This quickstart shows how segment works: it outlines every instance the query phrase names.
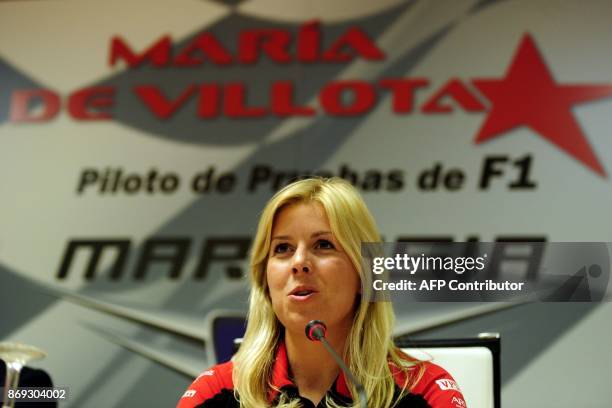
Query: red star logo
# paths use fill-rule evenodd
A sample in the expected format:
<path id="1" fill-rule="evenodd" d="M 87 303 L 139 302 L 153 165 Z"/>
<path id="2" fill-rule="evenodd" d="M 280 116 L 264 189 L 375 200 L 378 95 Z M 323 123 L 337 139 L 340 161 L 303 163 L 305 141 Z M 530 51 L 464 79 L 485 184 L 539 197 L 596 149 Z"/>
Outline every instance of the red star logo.
<path id="1" fill-rule="evenodd" d="M 494 138 L 516 127 L 526 126 L 603 177 L 607 177 L 605 170 L 599 161 L 571 111 L 573 105 L 606 97 L 612 96 L 612 85 L 580 84 L 557 84 L 551 74 L 530 35 L 526 34 L 523 38 L 505 77 L 501 79 L 474 79 L 473 84 L 492 102 L 492 107 L 484 123 L 476 136 L 475 143 L 481 143 Z"/>

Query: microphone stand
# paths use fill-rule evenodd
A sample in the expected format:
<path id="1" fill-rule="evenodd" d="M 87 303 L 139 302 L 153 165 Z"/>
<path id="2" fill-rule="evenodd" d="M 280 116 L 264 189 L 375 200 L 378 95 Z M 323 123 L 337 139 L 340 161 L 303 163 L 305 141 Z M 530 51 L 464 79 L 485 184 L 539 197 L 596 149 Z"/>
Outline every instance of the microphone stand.
<path id="1" fill-rule="evenodd" d="M 306 325 L 306 335 L 311 340 L 320 341 L 328 352 L 334 359 L 342 369 L 346 377 L 354 384 L 358 394 L 359 403 L 361 408 L 367 408 L 367 398 L 365 390 L 361 384 L 353 375 L 343 361 L 333 349 L 325 337 L 326 325 L 321 321 L 313 320 Z"/>

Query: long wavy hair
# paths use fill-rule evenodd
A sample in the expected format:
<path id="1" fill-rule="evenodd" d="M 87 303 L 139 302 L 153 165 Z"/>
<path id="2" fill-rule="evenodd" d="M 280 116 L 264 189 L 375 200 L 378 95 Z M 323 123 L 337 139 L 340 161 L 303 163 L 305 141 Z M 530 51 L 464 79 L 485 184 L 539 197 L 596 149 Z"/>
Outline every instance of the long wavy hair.
<path id="1" fill-rule="evenodd" d="M 343 179 L 335 178 L 326 179 L 314 178 L 294 182 L 276 193 L 269 201 L 262 212 L 250 255 L 250 269 L 251 289 L 247 328 L 241 347 L 233 359 L 234 365 L 233 375 L 236 396 L 242 408 L 270 407 L 272 403 L 269 399 L 275 352 L 283 335 L 283 327 L 273 310 L 266 278 L 266 270 L 271 241 L 271 235 L 274 219 L 279 210 L 291 204 L 317 202 L 324 208 L 333 234 L 347 253 L 360 277 L 363 290 L 371 289 L 369 273 L 364 273 L 362 266 L 361 242 L 381 242 L 375 222 L 363 200 L 354 187 Z M 356 307 L 350 332 L 346 342 L 343 357 L 353 374 L 362 384 L 368 397 L 368 406 L 380 408 L 391 408 L 418 380 L 424 370 L 415 368 L 419 362 L 404 354 L 393 344 L 392 333 L 395 320 L 391 302 L 370 302 L 363 300 Z M 406 380 L 399 394 L 395 393 L 396 385 L 390 366 L 395 370 L 404 371 Z M 299 402 L 281 394 L 276 406 L 284 408 L 299 407 Z M 358 395 L 353 384 L 347 384 L 353 396 Z M 325 400 L 328 407 L 338 406 L 329 398 Z M 361 299 L 367 299 L 365 292 Z"/>

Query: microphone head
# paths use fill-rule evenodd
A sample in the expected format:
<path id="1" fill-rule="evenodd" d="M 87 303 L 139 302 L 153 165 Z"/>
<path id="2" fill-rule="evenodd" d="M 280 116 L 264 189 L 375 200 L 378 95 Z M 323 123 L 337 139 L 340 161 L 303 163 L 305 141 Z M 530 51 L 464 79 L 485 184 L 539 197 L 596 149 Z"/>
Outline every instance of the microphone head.
<path id="1" fill-rule="evenodd" d="M 305 327 L 305 331 L 307 338 L 313 341 L 318 341 L 323 338 L 325 338 L 326 331 L 326 327 L 325 323 L 319 320 L 311 320 Z"/>

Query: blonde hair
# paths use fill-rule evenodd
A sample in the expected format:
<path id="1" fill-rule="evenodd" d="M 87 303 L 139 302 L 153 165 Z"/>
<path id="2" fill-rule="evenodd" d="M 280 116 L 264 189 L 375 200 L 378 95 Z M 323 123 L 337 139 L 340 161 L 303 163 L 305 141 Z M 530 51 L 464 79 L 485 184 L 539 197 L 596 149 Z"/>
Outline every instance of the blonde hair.
<path id="1" fill-rule="evenodd" d="M 272 388 L 271 379 L 275 353 L 282 336 L 282 326 L 273 311 L 267 285 L 266 270 L 274 218 L 280 209 L 295 203 L 318 202 L 324 208 L 333 234 L 347 253 L 360 277 L 364 290 L 371 286 L 366 283 L 370 281 L 369 274 L 364 273 L 361 263 L 361 242 L 381 242 L 375 222 L 361 197 L 354 187 L 343 179 L 335 178 L 328 179 L 312 178 L 292 183 L 278 192 L 269 200 L 262 213 L 252 247 L 250 257 L 251 294 L 246 332 L 240 348 L 234 358 L 234 377 L 235 391 L 243 408 L 270 407 L 269 393 Z M 362 384 L 368 397 L 368 405 L 379 408 L 392 407 L 420 377 L 422 370 L 410 370 L 417 361 L 402 353 L 393 343 L 392 334 L 395 319 L 391 303 L 360 301 L 356 309 L 352 326 L 345 346 L 344 357 L 354 375 Z M 394 399 L 395 383 L 389 364 L 396 370 L 404 371 L 407 379 L 400 394 Z M 286 395 L 281 395 L 277 407 L 289 408 L 299 406 L 298 401 L 290 401 Z M 358 395 L 353 385 L 347 383 L 353 396 Z M 325 402 L 329 408 L 337 406 L 328 398 Z"/>

